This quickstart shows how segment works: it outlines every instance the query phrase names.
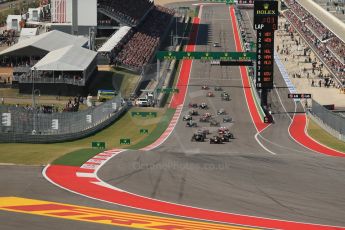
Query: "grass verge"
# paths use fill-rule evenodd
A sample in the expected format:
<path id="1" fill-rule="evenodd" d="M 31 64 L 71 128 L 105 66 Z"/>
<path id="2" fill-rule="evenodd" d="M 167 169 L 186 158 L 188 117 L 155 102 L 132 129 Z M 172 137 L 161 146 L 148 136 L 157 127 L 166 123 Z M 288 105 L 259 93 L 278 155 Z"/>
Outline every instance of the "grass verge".
<path id="1" fill-rule="evenodd" d="M 321 128 L 317 123 L 310 119 L 309 120 L 307 130 L 309 135 L 314 139 L 319 142 L 331 148 L 342 152 L 345 153 L 345 143 L 337 139 L 331 135 L 326 131 Z"/>
<path id="2" fill-rule="evenodd" d="M 88 160 L 99 153 L 103 151 L 102 149 L 95 149 L 89 148 L 91 149 L 83 149 L 77 150 L 62 156 L 51 163 L 54 165 L 61 165 L 76 166 L 80 166 Z"/>
<path id="3" fill-rule="evenodd" d="M 175 109 L 168 108 L 166 112 L 157 126 L 145 139 L 134 145 L 128 148 L 131 149 L 139 149 L 149 145 L 153 143 L 162 135 L 167 128 L 175 112 Z"/>
<path id="4" fill-rule="evenodd" d="M 116 84 L 120 80 L 122 84 L 121 85 L 120 91 L 123 97 L 129 97 L 132 92 L 133 92 L 135 87 L 138 83 L 139 77 L 138 75 L 129 71 L 125 69 L 120 68 L 116 68 L 111 70 L 115 73 L 114 76 L 114 80 Z"/>
<path id="5" fill-rule="evenodd" d="M 153 132 L 161 123 L 162 117 L 168 114 L 166 108 L 133 108 L 115 123 L 102 131 L 92 136 L 79 140 L 64 143 L 46 144 L 24 144 L 18 143 L 4 144 L 0 144 L 0 162 L 5 163 L 31 165 L 44 165 L 54 161 L 67 153 L 76 154 L 73 152 L 77 151 L 77 155 L 82 154 L 78 152 L 79 150 L 85 153 L 86 157 L 90 158 L 89 151 L 84 149 L 90 149 L 92 141 L 102 141 L 106 143 L 106 149 L 117 148 L 129 148 L 136 145 L 145 139 L 147 135 L 140 134 L 140 129 L 148 129 L 149 133 Z M 131 114 L 132 111 L 138 112 L 143 111 L 157 112 L 157 118 L 150 118 L 132 117 Z M 125 146 L 120 144 L 120 139 L 127 138 L 131 139 L 131 145 Z M 98 152 L 92 152 L 91 153 L 95 154 Z M 83 159 L 78 156 L 77 158 Z"/>
<path id="6" fill-rule="evenodd" d="M 99 71 L 97 77 L 93 80 L 91 88 L 89 89 L 92 95 L 96 95 L 98 90 L 98 89 L 115 90 L 120 92 L 123 97 L 129 97 L 138 83 L 140 79 L 138 74 L 134 73 L 122 68 L 114 68 L 110 66 L 106 65 L 101 65 L 97 67 Z"/>

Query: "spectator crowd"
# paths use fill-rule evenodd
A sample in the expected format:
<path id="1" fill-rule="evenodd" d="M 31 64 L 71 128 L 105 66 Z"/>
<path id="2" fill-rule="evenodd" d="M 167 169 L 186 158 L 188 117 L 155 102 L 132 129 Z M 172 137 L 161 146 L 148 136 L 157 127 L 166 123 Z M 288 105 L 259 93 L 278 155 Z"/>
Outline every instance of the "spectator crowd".
<path id="1" fill-rule="evenodd" d="M 71 98 L 69 99 L 66 104 L 62 107 L 53 104 L 51 105 L 42 105 L 44 104 L 35 105 L 35 110 L 34 107 L 32 106 L 27 104 L 26 106 L 21 106 L 18 104 L 16 104 L 15 108 L 23 109 L 30 112 L 34 111 L 34 110 L 38 113 L 50 114 L 54 113 L 63 112 L 78 112 L 80 107 L 85 101 L 85 99 L 84 98 L 80 96 L 75 96 L 77 97 Z"/>
<path id="2" fill-rule="evenodd" d="M 162 7 L 156 6 L 149 14 L 142 24 L 138 27 L 134 33 L 132 38 L 126 43 L 116 57 L 116 61 L 127 66 L 129 66 L 135 69 L 139 69 L 149 62 L 156 49 L 161 43 L 161 39 L 168 26 L 171 21 L 172 17 L 174 13 L 172 10 Z"/>
<path id="3" fill-rule="evenodd" d="M 1 46 L 5 45 L 10 46 L 14 44 L 15 44 L 16 40 L 18 35 L 17 35 L 15 30 L 3 30 L 1 34 L 0 35 L 0 46 Z"/>
<path id="4" fill-rule="evenodd" d="M 335 37 L 333 38 L 327 42 L 327 46 L 338 58 L 339 59 L 343 61 L 341 62 L 345 64 L 345 44 L 337 37 Z"/>
<path id="5" fill-rule="evenodd" d="M 313 31 L 321 41 L 325 40 L 333 36 L 333 33 L 326 28 L 321 22 L 317 21 L 314 17 L 311 17 L 307 19 L 306 22 L 307 27 Z"/>
<path id="6" fill-rule="evenodd" d="M 154 4 L 152 0 L 112 0 L 114 1 L 106 0 L 98 0 L 98 8 L 100 8 L 115 16 L 115 17 L 119 17 L 121 18 L 132 25 L 137 25 L 145 15 L 153 6 Z"/>
<path id="7" fill-rule="evenodd" d="M 294 0 L 287 0 L 285 1 L 290 9 L 284 12 L 284 16 L 293 24 L 295 28 L 304 38 L 308 43 L 316 52 L 322 59 L 329 69 L 333 72 L 341 83 L 345 78 L 345 61 L 344 57 L 345 43 L 338 38 L 328 29 L 319 21 L 305 10 L 299 3 Z"/>
<path id="8" fill-rule="evenodd" d="M 173 10 L 160 6 L 155 6 L 152 0 L 117 0 L 115 1 L 103 0 L 98 1 L 98 7 L 111 13 L 116 15 L 116 18 L 123 18 L 125 23 L 129 21 L 132 28 L 115 46 L 111 53 L 106 54 L 109 60 L 109 64 L 122 66 L 139 72 L 150 60 L 161 43 L 164 35 L 168 27 L 172 20 L 174 14 Z"/>

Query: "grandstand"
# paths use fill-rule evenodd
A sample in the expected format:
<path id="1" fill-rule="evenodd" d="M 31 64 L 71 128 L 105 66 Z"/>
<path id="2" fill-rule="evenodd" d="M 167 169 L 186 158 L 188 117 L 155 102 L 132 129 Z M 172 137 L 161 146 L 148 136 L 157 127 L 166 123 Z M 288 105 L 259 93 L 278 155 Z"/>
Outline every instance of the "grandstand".
<path id="1" fill-rule="evenodd" d="M 315 7 L 313 2 L 307 1 L 285 0 L 286 5 L 288 6 L 288 10 L 284 11 L 283 14 L 314 50 L 331 71 L 338 81 L 340 87 L 344 87 L 345 83 L 345 55 L 344 57 L 345 49 L 345 28 L 343 25 L 339 25 L 333 18 L 328 18 L 326 10 L 323 13 L 321 8 Z M 308 6 L 308 10 L 304 7 Z"/>
<path id="2" fill-rule="evenodd" d="M 344 22 L 345 22 L 345 1 L 343 0 L 312 0 L 315 2 L 325 9 L 326 10 L 331 13 L 339 19 Z"/>
<path id="3" fill-rule="evenodd" d="M 149 0 L 125 0 L 127 1 L 121 0 L 114 1 L 104 0 L 98 0 L 98 11 L 116 20 L 120 21 L 120 22 L 129 26 L 134 26 L 138 25 L 147 14 L 152 10 L 154 5 L 153 1 Z"/>
<path id="4" fill-rule="evenodd" d="M 109 40 L 98 51 L 101 55 L 109 57 L 109 64 L 118 65 L 136 72 L 140 72 L 145 65 L 149 63 L 158 47 L 159 47 L 166 32 L 173 19 L 174 11 L 170 9 L 159 6 L 155 6 L 151 0 L 135 0 L 131 1 L 119 0 L 116 1 L 102 0 L 98 2 L 98 12 L 107 16 L 111 19 L 117 21 L 119 25 L 123 26 L 118 30 L 122 32 L 115 32 Z"/>

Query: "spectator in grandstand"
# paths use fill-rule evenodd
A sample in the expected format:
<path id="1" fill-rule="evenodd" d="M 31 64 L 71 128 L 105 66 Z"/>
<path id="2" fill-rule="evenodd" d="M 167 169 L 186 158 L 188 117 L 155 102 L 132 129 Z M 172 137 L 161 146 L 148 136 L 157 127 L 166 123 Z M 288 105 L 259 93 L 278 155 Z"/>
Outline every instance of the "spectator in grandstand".
<path id="1" fill-rule="evenodd" d="M 345 78 L 345 67 L 344 62 L 332 52 L 331 48 L 336 46 L 337 43 L 339 48 L 340 47 L 338 51 L 339 53 L 343 52 L 344 43 L 336 39 L 332 39 L 328 42 L 332 42 L 330 46 L 328 43 L 321 42 L 321 39 L 316 36 L 306 25 L 303 21 L 298 18 L 291 10 L 284 11 L 284 16 L 289 20 L 300 33 L 308 43 L 316 52 L 333 72 L 339 79 Z M 343 57 L 345 56 L 340 56 Z"/>
<path id="2" fill-rule="evenodd" d="M 153 1 L 149 0 L 99 0 L 98 3 L 98 7 L 103 9 L 112 14 L 116 15 L 116 17 L 119 17 L 128 22 L 134 25 L 138 24 L 140 21 L 145 15 L 153 6 Z"/>
<path id="3" fill-rule="evenodd" d="M 160 45 L 162 36 L 166 30 L 172 19 L 174 11 L 160 6 L 156 6 L 149 14 L 142 24 L 137 28 L 137 30 L 129 40 L 128 42 L 124 44 L 121 50 L 116 56 L 115 61 L 125 66 L 136 70 L 140 70 L 143 66 L 149 62 L 156 49 Z"/>

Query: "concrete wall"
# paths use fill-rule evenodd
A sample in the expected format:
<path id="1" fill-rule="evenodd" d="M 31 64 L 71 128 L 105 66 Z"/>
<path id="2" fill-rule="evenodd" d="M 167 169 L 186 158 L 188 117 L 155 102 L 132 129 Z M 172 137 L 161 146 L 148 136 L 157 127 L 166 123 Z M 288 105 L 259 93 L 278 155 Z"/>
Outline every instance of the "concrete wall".
<path id="1" fill-rule="evenodd" d="M 97 0 L 78 0 L 78 4 L 77 2 L 78 8 L 78 25 L 82 27 L 87 26 L 96 26 L 97 24 Z M 52 0 L 52 22 L 68 23 L 72 23 L 72 18 L 73 13 L 72 8 L 73 7 L 72 0 Z"/>
<path id="2" fill-rule="evenodd" d="M 80 27 L 85 26 L 97 26 L 97 0 L 78 0 L 78 24 Z"/>

